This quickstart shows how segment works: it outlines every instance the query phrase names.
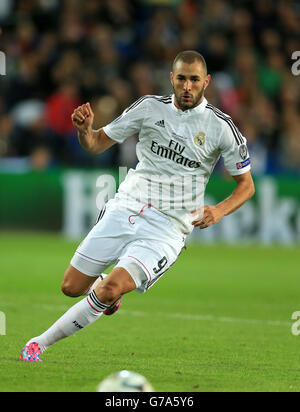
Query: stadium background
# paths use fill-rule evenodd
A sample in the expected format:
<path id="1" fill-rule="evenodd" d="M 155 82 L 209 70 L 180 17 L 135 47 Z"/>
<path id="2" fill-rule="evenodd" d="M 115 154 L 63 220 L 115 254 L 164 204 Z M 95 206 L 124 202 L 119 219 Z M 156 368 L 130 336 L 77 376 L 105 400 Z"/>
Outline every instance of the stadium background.
<path id="1" fill-rule="evenodd" d="M 299 328 L 295 322 L 299 314 L 300 160 L 300 76 L 292 73 L 292 53 L 300 49 L 300 3 L 286 0 L 221 1 L 178 0 L 0 0 L 0 51 L 5 53 L 5 73 L 0 78 L 0 391 L 93 391 L 104 377 L 120 369 L 128 369 L 144 374 L 158 391 L 300 391 L 299 344 Z M 43 356 L 43 364 L 29 365 L 17 361 L 22 346 L 31 336 L 36 336 L 53 324 L 75 301 L 62 295 L 59 287 L 63 273 L 78 243 L 90 228 L 97 214 L 96 200 L 104 183 L 96 179 L 110 174 L 119 182 L 126 168 L 135 167 L 135 140 L 128 140 L 100 156 L 91 156 L 80 148 L 70 118 L 73 109 L 82 102 L 90 101 L 95 112 L 95 127 L 100 127 L 113 119 L 142 94 L 170 94 L 169 74 L 174 56 L 182 49 L 196 49 L 205 56 L 213 80 L 206 93 L 209 101 L 231 116 L 248 140 L 256 189 L 255 197 L 236 212 L 209 229 L 194 231 L 187 248 L 165 276 L 146 295 L 126 294 L 121 310 L 110 319 L 102 319 L 84 331 L 51 347 Z M 207 189 L 207 204 L 226 198 L 235 185 L 219 162 Z"/>
<path id="2" fill-rule="evenodd" d="M 196 49 L 205 56 L 213 80 L 206 94 L 209 101 L 231 116 L 248 140 L 257 192 L 255 197 L 237 213 L 224 219 L 219 225 L 202 232 L 194 231 L 192 239 L 209 243 L 217 239 L 229 242 L 296 243 L 300 238 L 299 183 L 300 165 L 300 77 L 292 74 L 292 52 L 300 50 L 299 23 L 300 6 L 295 1 L 263 1 L 140 0 L 64 0 L 31 0 L 25 1 L 3 0 L 0 7 L 0 22 L 1 26 L 0 49 L 6 54 L 6 76 L 1 76 L 0 119 L 0 225 L 6 229 L 33 229 L 61 231 L 74 239 L 87 232 L 97 213 L 95 202 L 95 177 L 105 173 L 118 174 L 118 166 L 135 167 L 135 139 L 129 140 L 98 156 L 88 155 L 78 144 L 70 116 L 76 106 L 90 100 L 95 113 L 95 127 L 99 128 L 115 118 L 136 99 L 145 94 L 170 94 L 169 74 L 174 56 L 183 49 Z M 207 192 L 207 203 L 219 201 L 233 189 L 232 183 L 220 161 Z"/>

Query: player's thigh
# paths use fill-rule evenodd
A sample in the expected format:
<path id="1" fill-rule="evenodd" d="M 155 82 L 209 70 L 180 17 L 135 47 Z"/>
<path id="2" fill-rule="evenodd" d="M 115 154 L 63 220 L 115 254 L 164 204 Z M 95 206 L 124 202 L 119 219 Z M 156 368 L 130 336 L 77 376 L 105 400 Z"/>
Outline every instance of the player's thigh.
<path id="1" fill-rule="evenodd" d="M 72 258 L 69 266 L 65 274 L 63 282 L 63 289 L 68 292 L 67 295 L 75 295 L 79 296 L 80 293 L 84 293 L 95 280 L 98 277 L 110 266 L 116 262 L 118 257 L 127 241 L 128 234 L 122 226 L 125 219 L 122 214 L 112 203 L 108 202 L 100 217 L 95 225 L 78 247 L 75 252 Z"/>
<path id="2" fill-rule="evenodd" d="M 128 214 L 117 208 L 114 202 L 108 201 L 105 212 L 78 247 L 75 252 L 70 264 L 84 274 L 92 276 L 98 276 L 111 265 L 115 263 L 127 243 L 131 234 L 130 228 L 128 224 Z"/>
<path id="3" fill-rule="evenodd" d="M 135 290 L 141 293 L 145 292 L 159 280 L 174 263 L 180 254 L 184 246 L 184 240 L 172 241 L 156 241 L 152 239 L 147 241 L 143 240 L 138 240 L 134 242 L 127 248 L 117 264 L 116 267 L 121 267 L 126 270 L 130 274 L 136 285 Z"/>
<path id="4" fill-rule="evenodd" d="M 75 297 L 80 296 L 86 292 L 95 281 L 96 277 L 86 275 L 78 270 L 70 264 L 67 268 L 64 274 L 62 284 L 61 286 L 62 292 L 68 296 L 72 296 Z"/>

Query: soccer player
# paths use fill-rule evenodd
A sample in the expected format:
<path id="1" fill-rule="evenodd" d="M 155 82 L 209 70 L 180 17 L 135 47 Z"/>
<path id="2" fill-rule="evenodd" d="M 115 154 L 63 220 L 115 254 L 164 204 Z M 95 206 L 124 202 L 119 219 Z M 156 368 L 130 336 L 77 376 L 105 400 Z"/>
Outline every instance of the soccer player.
<path id="1" fill-rule="evenodd" d="M 250 171 L 250 161 L 245 139 L 233 122 L 231 118 L 207 102 L 204 93 L 210 82 L 205 60 L 200 54 L 194 51 L 183 51 L 175 58 L 170 78 L 174 93 L 165 97 L 149 95 L 142 97 L 125 110 L 122 115 L 100 130 L 92 130 L 94 115 L 89 103 L 79 106 L 71 116 L 81 146 L 90 153 L 100 154 L 115 144 L 124 142 L 129 136 L 138 136 L 138 141 L 136 149 L 139 162 L 135 170 L 130 170 L 114 198 L 108 201 L 101 211 L 97 223 L 77 249 L 64 275 L 62 286 L 63 293 L 71 297 L 86 296 L 72 307 L 46 331 L 37 337 L 30 339 L 21 352 L 20 360 L 40 362 L 40 355 L 51 345 L 86 327 L 104 314 L 112 314 L 119 308 L 121 296 L 134 290 L 144 293 L 165 273 L 176 260 L 185 244 L 186 237 L 196 227 L 203 229 L 217 223 L 225 216 L 235 211 L 254 194 L 254 186 Z M 225 166 L 236 182 L 235 190 L 224 200 L 215 206 L 203 205 L 205 187 L 220 155 L 224 160 Z M 102 273 L 113 264 L 114 268 L 106 277 Z"/>

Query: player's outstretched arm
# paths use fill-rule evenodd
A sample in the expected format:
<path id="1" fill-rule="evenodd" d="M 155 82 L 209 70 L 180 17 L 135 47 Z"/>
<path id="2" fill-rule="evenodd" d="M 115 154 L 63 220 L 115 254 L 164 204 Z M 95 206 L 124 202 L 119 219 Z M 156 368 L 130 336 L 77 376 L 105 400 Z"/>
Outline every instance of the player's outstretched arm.
<path id="1" fill-rule="evenodd" d="M 206 206 L 196 211 L 191 214 L 196 216 L 192 223 L 195 227 L 199 227 L 200 229 L 204 229 L 214 224 L 219 222 L 223 217 L 232 213 L 244 204 L 248 200 L 253 196 L 255 192 L 255 188 L 252 177 L 250 172 L 247 172 L 241 175 L 233 176 L 233 177 L 237 184 L 235 189 L 231 196 L 226 199 L 215 206 Z M 197 219 L 196 215 L 200 215 Z"/>
<path id="2" fill-rule="evenodd" d="M 117 143 L 117 142 L 109 138 L 102 129 L 96 131 L 92 129 L 94 118 L 94 114 L 91 108 L 89 103 L 85 103 L 87 104 L 82 105 L 75 109 L 71 117 L 74 126 L 77 130 L 78 135 L 78 139 L 82 147 L 87 151 L 94 154 L 98 154 L 103 152 L 112 146 Z"/>

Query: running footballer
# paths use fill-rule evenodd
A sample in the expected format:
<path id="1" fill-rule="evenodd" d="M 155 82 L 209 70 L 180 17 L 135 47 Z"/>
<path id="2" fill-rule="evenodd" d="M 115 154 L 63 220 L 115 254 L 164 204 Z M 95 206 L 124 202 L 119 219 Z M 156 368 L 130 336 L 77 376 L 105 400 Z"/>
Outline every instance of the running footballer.
<path id="1" fill-rule="evenodd" d="M 138 136 L 138 142 L 136 148 L 138 163 L 135 170 L 131 169 L 114 198 L 108 201 L 101 211 L 97 223 L 77 249 L 64 275 L 61 290 L 70 297 L 86 296 L 73 306 L 47 330 L 39 336 L 30 339 L 21 352 L 20 359 L 32 362 L 41 362 L 40 356 L 48 347 L 86 327 L 104 314 L 111 315 L 120 307 L 122 296 L 134 290 L 144 293 L 174 264 L 185 244 L 186 237 L 195 228 L 204 229 L 218 222 L 225 216 L 235 211 L 254 195 L 254 186 L 250 170 L 250 160 L 245 138 L 234 124 L 231 118 L 209 103 L 204 95 L 210 81 L 204 57 L 195 51 L 184 51 L 175 58 L 170 78 L 174 93 L 165 97 L 149 95 L 142 97 L 125 110 L 122 115 L 100 130 L 92 130 L 94 115 L 89 103 L 80 106 L 73 112 L 72 119 L 81 146 L 90 153 L 99 154 L 118 143 L 122 144 L 129 136 Z M 205 187 L 220 156 L 224 159 L 225 167 L 236 182 L 235 191 L 216 206 L 203 205 Z M 107 276 L 102 273 L 113 264 L 113 269 Z"/>

